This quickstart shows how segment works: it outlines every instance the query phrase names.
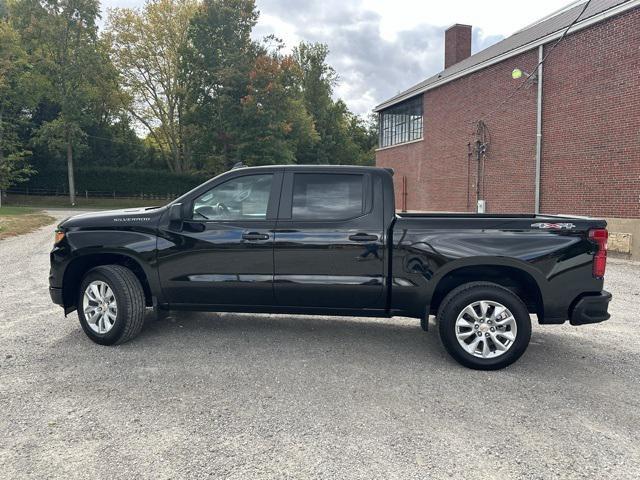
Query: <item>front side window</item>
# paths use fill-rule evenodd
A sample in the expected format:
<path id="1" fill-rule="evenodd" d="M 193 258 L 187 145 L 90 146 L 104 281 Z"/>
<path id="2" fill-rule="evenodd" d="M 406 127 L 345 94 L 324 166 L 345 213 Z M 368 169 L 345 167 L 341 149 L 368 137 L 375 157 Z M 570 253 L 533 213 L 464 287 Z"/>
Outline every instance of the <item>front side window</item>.
<path id="1" fill-rule="evenodd" d="M 341 220 L 355 217 L 363 214 L 363 175 L 355 174 L 294 174 L 292 208 L 292 220 Z"/>
<path id="2" fill-rule="evenodd" d="M 273 174 L 265 174 L 263 175 L 248 175 L 232 179 L 209 190 L 194 201 L 193 219 L 216 220 L 265 220 L 270 196 Z"/>
<path id="3" fill-rule="evenodd" d="M 379 145 L 381 148 L 421 139 L 423 135 L 423 97 L 421 95 L 385 109 L 379 113 Z"/>

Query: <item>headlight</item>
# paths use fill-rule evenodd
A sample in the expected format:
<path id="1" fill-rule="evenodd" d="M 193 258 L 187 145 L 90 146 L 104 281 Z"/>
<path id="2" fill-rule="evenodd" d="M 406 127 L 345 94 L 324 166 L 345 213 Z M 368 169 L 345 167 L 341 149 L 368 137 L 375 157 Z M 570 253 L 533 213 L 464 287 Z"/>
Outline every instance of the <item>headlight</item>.
<path id="1" fill-rule="evenodd" d="M 65 236 L 65 232 L 61 230 L 56 230 L 55 233 L 54 245 L 56 245 L 63 240 Z"/>

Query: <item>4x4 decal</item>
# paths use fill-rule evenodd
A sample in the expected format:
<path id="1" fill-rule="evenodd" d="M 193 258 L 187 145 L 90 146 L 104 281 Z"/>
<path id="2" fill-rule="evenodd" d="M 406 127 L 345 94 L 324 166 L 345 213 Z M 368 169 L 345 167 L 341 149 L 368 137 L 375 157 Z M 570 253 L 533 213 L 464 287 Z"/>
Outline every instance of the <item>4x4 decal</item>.
<path id="1" fill-rule="evenodd" d="M 533 228 L 545 229 L 560 230 L 567 229 L 571 229 L 575 228 L 575 224 L 571 223 L 556 223 L 538 222 L 540 223 L 535 223 L 530 226 Z"/>

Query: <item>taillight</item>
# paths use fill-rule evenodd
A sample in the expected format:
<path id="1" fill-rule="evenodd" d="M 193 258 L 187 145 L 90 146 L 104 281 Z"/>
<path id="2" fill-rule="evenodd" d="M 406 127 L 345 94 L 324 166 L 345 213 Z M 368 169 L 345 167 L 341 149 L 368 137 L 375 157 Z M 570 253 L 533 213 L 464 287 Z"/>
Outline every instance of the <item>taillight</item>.
<path id="1" fill-rule="evenodd" d="M 589 238 L 597 243 L 598 249 L 594 256 L 593 263 L 593 277 L 600 278 L 604 277 L 606 267 L 607 253 L 607 247 L 608 233 L 607 229 L 594 229 L 589 231 Z"/>

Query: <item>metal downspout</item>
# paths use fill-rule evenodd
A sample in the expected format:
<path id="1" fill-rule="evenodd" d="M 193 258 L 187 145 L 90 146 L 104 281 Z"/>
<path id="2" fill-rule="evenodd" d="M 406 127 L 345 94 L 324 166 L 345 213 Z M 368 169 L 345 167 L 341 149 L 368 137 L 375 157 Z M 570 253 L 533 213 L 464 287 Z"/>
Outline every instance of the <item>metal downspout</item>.
<path id="1" fill-rule="evenodd" d="M 536 131 L 535 185 L 535 213 L 540 214 L 540 192 L 541 170 L 541 159 L 542 137 L 542 106 L 543 84 L 543 45 L 538 46 L 538 60 L 537 83 L 537 96 Z"/>

